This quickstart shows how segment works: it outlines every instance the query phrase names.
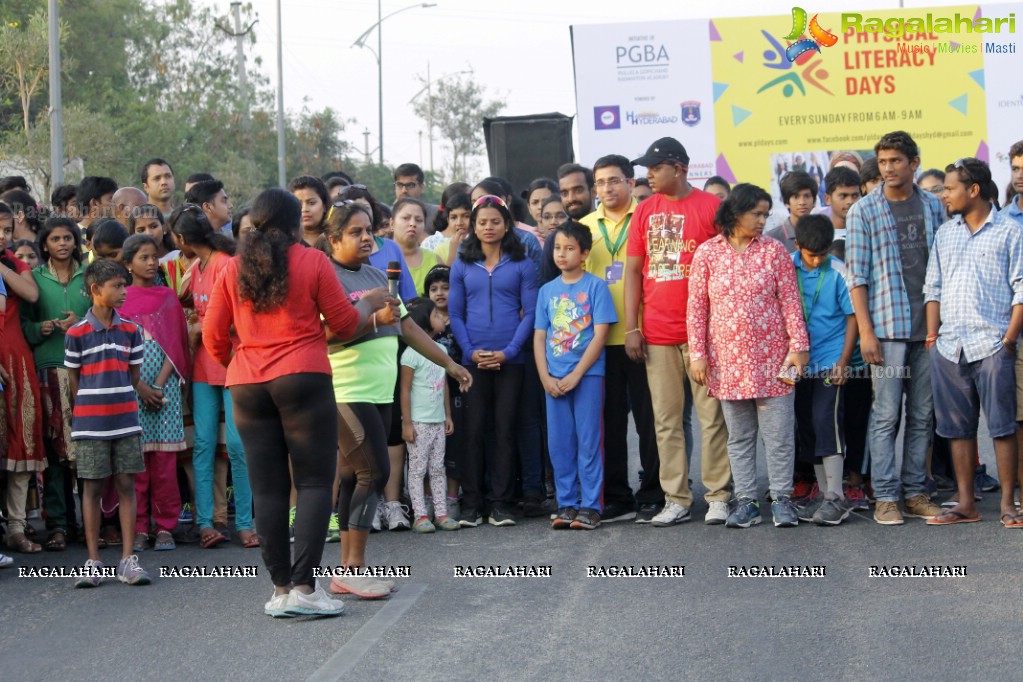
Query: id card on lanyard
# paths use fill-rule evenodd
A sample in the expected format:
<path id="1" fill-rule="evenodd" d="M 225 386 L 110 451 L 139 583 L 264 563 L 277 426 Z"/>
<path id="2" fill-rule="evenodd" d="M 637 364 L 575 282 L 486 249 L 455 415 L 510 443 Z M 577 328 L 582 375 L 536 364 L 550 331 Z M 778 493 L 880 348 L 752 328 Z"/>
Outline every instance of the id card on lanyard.
<path id="1" fill-rule="evenodd" d="M 632 216 L 631 214 L 626 217 L 623 227 L 613 245 L 612 244 L 606 227 L 604 223 L 604 219 L 598 219 L 598 226 L 601 232 L 606 247 L 613 261 L 611 265 L 606 268 L 605 279 L 607 284 L 611 285 L 619 281 L 623 278 L 624 270 L 624 266 L 623 262 L 614 260 L 627 238 L 628 230 Z"/>
<path id="2" fill-rule="evenodd" d="M 819 272 L 817 282 L 812 300 L 808 307 L 805 300 L 803 277 L 803 269 L 796 265 L 797 282 L 800 295 L 800 300 L 804 318 L 804 322 L 809 326 L 809 320 L 819 295 L 827 269 L 829 269 L 830 259 L 824 261 L 819 268 Z"/>

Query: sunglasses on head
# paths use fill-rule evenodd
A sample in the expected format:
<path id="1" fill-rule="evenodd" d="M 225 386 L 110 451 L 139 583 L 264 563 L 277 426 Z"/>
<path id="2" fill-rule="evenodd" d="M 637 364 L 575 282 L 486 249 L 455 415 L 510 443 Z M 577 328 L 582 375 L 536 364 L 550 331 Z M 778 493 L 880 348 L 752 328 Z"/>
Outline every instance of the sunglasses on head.
<path id="1" fill-rule="evenodd" d="M 508 210 L 508 206 L 502 198 L 495 195 L 484 195 L 474 202 L 472 209 L 473 211 L 482 206 L 487 206 L 496 204 Z"/>

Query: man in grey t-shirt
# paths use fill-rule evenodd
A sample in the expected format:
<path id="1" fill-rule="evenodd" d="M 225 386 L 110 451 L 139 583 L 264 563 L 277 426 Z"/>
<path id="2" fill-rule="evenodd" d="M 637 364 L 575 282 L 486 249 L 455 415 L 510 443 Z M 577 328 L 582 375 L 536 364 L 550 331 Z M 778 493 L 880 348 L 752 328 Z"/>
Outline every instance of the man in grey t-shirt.
<path id="1" fill-rule="evenodd" d="M 935 231 L 944 220 L 944 210 L 938 197 L 919 189 L 912 180 L 920 162 L 919 149 L 909 134 L 899 131 L 884 135 L 874 148 L 884 183 L 854 204 L 847 214 L 846 277 L 860 333 L 860 346 L 863 359 L 872 366 L 873 398 L 868 428 L 872 483 L 877 503 L 873 519 L 881 525 L 902 525 L 905 516 L 929 519 L 941 512 L 926 494 L 926 457 L 931 438 L 932 399 L 923 296 L 929 247 Z M 905 459 L 899 468 L 896 457 L 895 442 L 905 400 Z M 905 512 L 899 509 L 899 500 L 905 496 Z"/>
<path id="2" fill-rule="evenodd" d="M 908 199 L 900 201 L 885 197 L 896 223 L 903 274 L 903 283 L 909 299 L 911 322 L 911 334 L 907 340 L 914 342 L 924 341 L 926 336 L 926 320 L 923 289 L 926 273 L 929 253 L 923 203 L 918 193 L 914 192 Z"/>

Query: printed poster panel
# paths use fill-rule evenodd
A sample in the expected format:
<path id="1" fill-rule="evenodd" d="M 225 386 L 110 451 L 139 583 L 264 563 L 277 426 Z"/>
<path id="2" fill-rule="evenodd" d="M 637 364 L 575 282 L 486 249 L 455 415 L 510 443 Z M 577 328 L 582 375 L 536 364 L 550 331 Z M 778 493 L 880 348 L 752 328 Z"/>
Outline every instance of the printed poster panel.
<path id="1" fill-rule="evenodd" d="M 882 134 L 899 129 L 908 131 L 921 147 L 921 168 L 942 167 L 960 157 L 986 155 L 986 99 L 983 84 L 984 57 L 981 34 L 944 34 L 912 30 L 900 36 L 850 28 L 843 33 L 841 13 L 821 13 L 815 27 L 823 42 L 795 57 L 789 45 L 810 34 L 805 15 L 794 10 L 792 17 L 721 19 L 712 21 L 721 40 L 712 41 L 714 86 L 719 95 L 714 107 L 718 125 L 717 151 L 721 174 L 730 180 L 749 181 L 767 188 L 777 173 L 778 154 L 791 153 L 792 166 L 823 175 L 848 151 L 871 150 Z M 864 12 L 863 17 L 907 19 L 926 14 L 927 10 Z M 978 12 L 977 5 L 935 9 L 942 17 L 958 14 L 972 19 Z"/>
<path id="2" fill-rule="evenodd" d="M 633 159 L 641 156 L 653 141 L 670 135 L 684 144 L 691 160 L 689 176 L 695 180 L 705 179 L 715 174 L 715 128 L 708 25 L 708 20 L 671 22 L 572 26 L 576 81 L 579 163 L 590 165 L 603 154 L 618 153 Z"/>

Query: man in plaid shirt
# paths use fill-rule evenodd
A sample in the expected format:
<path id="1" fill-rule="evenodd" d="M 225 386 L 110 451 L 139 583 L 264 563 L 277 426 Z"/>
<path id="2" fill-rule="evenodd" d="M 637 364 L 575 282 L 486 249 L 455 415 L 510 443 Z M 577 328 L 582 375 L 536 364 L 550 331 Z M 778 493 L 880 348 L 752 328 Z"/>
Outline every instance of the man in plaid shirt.
<path id="1" fill-rule="evenodd" d="M 859 327 L 861 352 L 865 361 L 873 366 L 873 399 L 869 427 L 872 484 L 877 502 L 874 518 L 881 525 L 902 525 L 905 519 L 897 504 L 901 493 L 905 495 L 905 515 L 928 519 L 935 517 L 941 511 L 926 495 L 926 456 L 931 436 L 932 399 L 928 356 L 924 344 L 927 335 L 923 291 L 928 255 L 936 228 L 944 222 L 944 210 L 938 197 L 915 186 L 913 177 L 920 163 L 918 146 L 906 132 L 898 131 L 884 135 L 874 147 L 883 182 L 853 206 L 847 215 L 846 280 Z M 904 452 L 901 476 L 896 469 L 895 442 L 905 393 L 906 401 Z"/>
<path id="2" fill-rule="evenodd" d="M 1023 328 L 1023 226 L 997 212 L 992 204 L 991 174 L 986 162 L 966 157 L 947 167 L 943 198 L 953 218 L 938 230 L 929 260 L 925 289 L 928 334 L 937 434 L 950 440 L 959 493 L 959 504 L 928 521 L 930 526 L 979 521 L 974 499 L 974 454 L 981 406 L 993 441 L 1002 491 L 1001 522 L 1006 527 L 1023 527 L 1023 518 L 1014 510 L 1013 493 L 1017 472 L 1015 360 L 1017 340 Z"/>

